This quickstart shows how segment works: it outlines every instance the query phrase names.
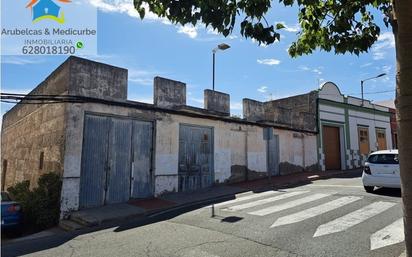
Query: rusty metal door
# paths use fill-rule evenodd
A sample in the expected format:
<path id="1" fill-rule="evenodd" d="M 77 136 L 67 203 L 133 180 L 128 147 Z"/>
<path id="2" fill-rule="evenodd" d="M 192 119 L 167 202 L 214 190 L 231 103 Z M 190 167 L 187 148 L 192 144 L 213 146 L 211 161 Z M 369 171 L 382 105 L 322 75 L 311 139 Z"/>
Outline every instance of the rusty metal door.
<path id="1" fill-rule="evenodd" d="M 213 133 L 212 128 L 187 125 L 180 125 L 179 134 L 179 165 L 178 169 L 179 183 L 179 191 L 191 191 L 199 189 L 209 187 L 213 184 Z"/>
<path id="2" fill-rule="evenodd" d="M 280 175 L 279 166 L 279 153 L 280 155 L 279 148 L 279 137 L 278 135 L 274 135 L 272 134 L 268 140 L 268 150 L 267 148 L 268 154 L 268 171 L 271 176 L 278 176 Z"/>
<path id="3" fill-rule="evenodd" d="M 148 197 L 152 195 L 151 165 L 152 159 L 152 123 L 148 122 L 142 122 L 125 118 L 118 118 L 86 114 L 85 119 L 81 171 L 79 205 L 80 209 L 100 206 L 106 204 L 120 203 L 128 201 L 130 197 L 137 198 Z"/>
<path id="4" fill-rule="evenodd" d="M 129 200 L 130 192 L 130 183 L 131 161 L 131 150 L 132 128 L 132 121 L 128 119 L 111 118 L 111 127 L 109 135 L 109 142 L 107 180 L 106 204 L 109 204 L 125 202 Z"/>
<path id="5" fill-rule="evenodd" d="M 131 198 L 145 198 L 149 197 L 153 195 L 152 180 L 152 168 L 153 136 L 153 124 L 150 122 L 137 121 L 133 121 L 132 151 L 132 173 L 131 177 L 132 181 L 131 186 Z"/>
<path id="6" fill-rule="evenodd" d="M 81 171 L 79 205 L 80 208 L 89 208 L 103 205 L 105 200 L 106 176 L 106 169 L 108 153 L 108 137 L 110 129 L 110 119 L 102 116 L 95 116 L 85 115 L 84 133 L 82 154 Z"/>
<path id="7" fill-rule="evenodd" d="M 341 161 L 340 140 L 339 127 L 325 126 L 323 126 L 323 144 L 325 156 L 325 166 L 326 170 L 340 170 L 341 168 Z"/>

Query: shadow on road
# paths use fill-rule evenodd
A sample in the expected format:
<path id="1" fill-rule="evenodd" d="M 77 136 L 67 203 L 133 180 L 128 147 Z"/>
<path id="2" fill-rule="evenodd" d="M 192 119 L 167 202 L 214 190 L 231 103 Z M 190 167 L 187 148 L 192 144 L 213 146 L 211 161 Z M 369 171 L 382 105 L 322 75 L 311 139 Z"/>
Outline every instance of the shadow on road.
<path id="1" fill-rule="evenodd" d="M 375 189 L 372 194 L 384 196 L 396 197 L 400 198 L 401 196 L 401 191 L 400 189 L 390 188 L 377 188 L 379 189 Z"/>
<path id="2" fill-rule="evenodd" d="M 66 243 L 75 238 L 81 235 L 105 229 L 113 229 L 113 232 L 120 232 L 141 227 L 155 223 L 171 219 L 180 215 L 214 204 L 234 199 L 236 198 L 236 193 L 222 197 L 213 199 L 212 199 L 196 204 L 178 208 L 138 218 L 134 218 L 130 220 L 115 221 L 91 228 L 87 228 L 76 231 L 62 233 L 48 237 L 8 243 L 2 245 L 1 252 L 2 256 L 18 256 L 32 253 L 54 248 Z M 325 180 L 335 178 L 355 178 L 361 176 L 361 171 L 354 170 L 343 174 L 339 174 L 328 177 L 316 178 L 301 182 L 288 183 L 285 185 L 280 185 L 270 182 L 265 182 L 265 184 L 261 184 L 256 183 L 255 187 L 244 188 L 243 192 L 250 191 L 255 193 L 273 190 L 283 191 L 282 189 L 299 187 L 304 185 L 311 184 L 313 180 Z M 221 222 L 225 222 L 232 223 L 240 221 L 243 218 L 232 216 L 228 217 L 221 217 Z M 388 189 L 377 189 L 374 193 L 384 195 L 391 194 L 396 195 L 396 192 Z"/>

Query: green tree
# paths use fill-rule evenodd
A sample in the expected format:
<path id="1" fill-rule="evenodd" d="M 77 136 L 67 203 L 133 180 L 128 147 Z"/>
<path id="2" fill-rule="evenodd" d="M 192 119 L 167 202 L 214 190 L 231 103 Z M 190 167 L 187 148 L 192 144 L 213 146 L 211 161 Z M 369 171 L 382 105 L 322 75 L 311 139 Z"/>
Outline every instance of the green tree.
<path id="1" fill-rule="evenodd" d="M 412 131 L 412 9 L 412 0 L 288 0 L 278 0 L 286 6 L 298 5 L 299 11 L 298 17 L 301 29 L 297 39 L 290 47 L 289 54 L 293 57 L 311 53 L 317 49 L 328 51 L 333 51 L 338 54 L 351 53 L 358 55 L 369 50 L 379 36 L 380 29 L 376 22 L 376 19 L 370 11 L 372 7 L 383 12 L 386 26 L 391 26 L 395 36 L 397 65 L 396 86 L 397 97 L 396 102 L 399 133 L 399 143 L 401 178 L 407 255 L 412 257 L 412 135 L 406 131 Z M 285 27 L 281 24 L 270 24 L 264 17 L 273 6 L 270 0 L 134 0 L 135 7 L 143 20 L 146 10 L 154 13 L 160 17 L 165 17 L 174 23 L 184 25 L 201 23 L 211 27 L 225 36 L 231 34 L 236 26 L 240 26 L 240 32 L 244 37 L 254 39 L 260 43 L 269 45 L 280 39 L 280 31 Z"/>

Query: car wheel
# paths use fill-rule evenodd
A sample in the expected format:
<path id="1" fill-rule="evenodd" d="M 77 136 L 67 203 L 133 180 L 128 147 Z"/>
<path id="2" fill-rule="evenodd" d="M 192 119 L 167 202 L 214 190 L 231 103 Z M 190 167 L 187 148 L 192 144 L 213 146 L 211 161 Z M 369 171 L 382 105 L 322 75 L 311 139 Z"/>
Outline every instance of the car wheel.
<path id="1" fill-rule="evenodd" d="M 374 186 L 364 186 L 365 191 L 369 193 L 373 192 L 374 188 Z"/>

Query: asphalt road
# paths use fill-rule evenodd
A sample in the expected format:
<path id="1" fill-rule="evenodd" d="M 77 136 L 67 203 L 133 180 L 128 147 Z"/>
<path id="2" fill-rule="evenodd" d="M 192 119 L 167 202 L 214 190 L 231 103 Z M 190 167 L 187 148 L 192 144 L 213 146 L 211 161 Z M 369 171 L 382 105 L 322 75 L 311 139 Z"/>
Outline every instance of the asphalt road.
<path id="1" fill-rule="evenodd" d="M 345 257 L 349 256 L 400 257 L 405 250 L 403 239 L 401 200 L 399 190 L 379 189 L 373 194 L 366 193 L 363 189 L 360 178 L 336 178 L 316 181 L 311 184 L 273 191 L 251 192 L 238 195 L 236 200 L 215 204 L 215 217 L 211 217 L 211 206 L 205 206 L 190 210 L 178 211 L 159 215 L 143 220 L 124 221 L 121 225 L 83 234 L 68 234 L 7 245 L 2 247 L 2 256 L 13 256 L 25 254 L 32 256 L 112 256 L 134 256 L 197 257 L 282 256 L 303 256 L 307 257 L 322 256 Z"/>

